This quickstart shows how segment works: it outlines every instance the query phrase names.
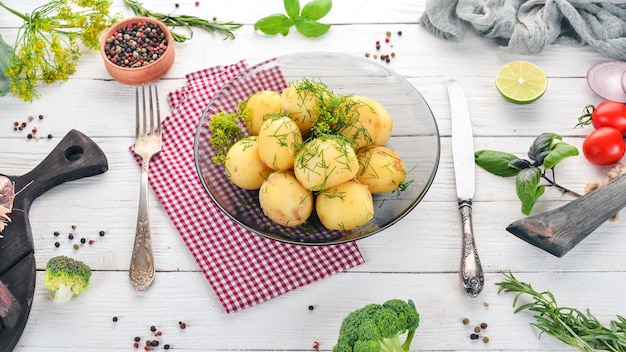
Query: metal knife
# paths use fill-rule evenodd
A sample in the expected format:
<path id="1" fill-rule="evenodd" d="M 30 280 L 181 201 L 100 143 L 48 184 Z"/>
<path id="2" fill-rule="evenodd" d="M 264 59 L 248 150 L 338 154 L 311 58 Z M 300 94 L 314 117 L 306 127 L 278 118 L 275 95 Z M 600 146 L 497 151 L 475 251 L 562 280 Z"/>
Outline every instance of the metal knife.
<path id="1" fill-rule="evenodd" d="M 468 105 L 461 85 L 456 80 L 449 80 L 447 84 L 451 110 L 451 138 L 453 161 L 459 210 L 462 222 L 462 252 L 459 275 L 461 284 L 470 297 L 477 297 L 484 287 L 484 277 L 480 259 L 476 247 L 473 233 L 472 214 L 472 201 L 475 191 L 475 167 L 473 137 Z"/>

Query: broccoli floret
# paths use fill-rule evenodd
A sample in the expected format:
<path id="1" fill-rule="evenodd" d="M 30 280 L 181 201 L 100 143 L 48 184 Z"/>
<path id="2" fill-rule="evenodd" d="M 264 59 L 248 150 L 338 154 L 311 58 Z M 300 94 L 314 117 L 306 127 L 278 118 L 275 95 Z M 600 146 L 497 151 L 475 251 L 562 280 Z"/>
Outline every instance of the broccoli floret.
<path id="1" fill-rule="evenodd" d="M 68 302 L 75 295 L 79 295 L 87 290 L 92 272 L 90 267 L 86 264 L 80 261 L 61 255 L 52 258 L 48 261 L 44 275 L 43 280 L 45 287 L 49 290 L 50 296 L 54 302 L 59 303 Z"/>
<path id="2" fill-rule="evenodd" d="M 392 299 L 382 304 L 370 304 L 352 312 L 344 318 L 341 325 L 337 344 L 333 347 L 333 352 L 408 352 L 415 332 L 419 325 L 420 317 L 412 300 L 405 301 L 398 299 Z M 400 336 L 407 333 L 403 343 L 401 343 Z"/>

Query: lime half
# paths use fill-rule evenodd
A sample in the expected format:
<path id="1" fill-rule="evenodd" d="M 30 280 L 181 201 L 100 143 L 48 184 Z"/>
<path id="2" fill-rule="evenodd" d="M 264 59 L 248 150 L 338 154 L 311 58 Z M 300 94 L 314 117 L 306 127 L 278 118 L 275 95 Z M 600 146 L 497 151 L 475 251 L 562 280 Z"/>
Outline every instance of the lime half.
<path id="1" fill-rule="evenodd" d="M 499 71 L 496 77 L 496 87 L 500 94 L 508 101 L 518 104 L 529 104 L 540 98 L 545 93 L 547 86 L 547 77 L 544 70 L 532 63 L 527 61 L 513 61 L 504 65 Z"/>

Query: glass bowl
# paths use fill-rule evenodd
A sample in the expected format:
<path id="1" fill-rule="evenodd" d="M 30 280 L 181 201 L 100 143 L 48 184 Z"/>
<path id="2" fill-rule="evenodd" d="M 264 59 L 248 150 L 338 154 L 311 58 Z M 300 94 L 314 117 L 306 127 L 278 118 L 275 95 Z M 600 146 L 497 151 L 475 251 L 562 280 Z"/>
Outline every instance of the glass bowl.
<path id="1" fill-rule="evenodd" d="M 287 55 L 271 59 L 251 67 L 233 79 L 214 95 L 200 119 L 195 138 L 194 147 L 196 170 L 206 191 L 219 208 L 240 225 L 262 236 L 275 240 L 297 244 L 313 245 L 336 244 L 360 239 L 382 231 L 400 220 L 413 210 L 426 193 L 434 178 L 440 158 L 440 139 L 436 122 L 428 104 L 412 84 L 382 64 L 374 60 L 338 53 L 308 52 Z M 326 229 L 313 212 L 306 225 L 294 228 L 278 225 L 264 216 L 258 201 L 258 192 L 241 189 L 227 178 L 223 166 L 212 161 L 215 152 L 210 143 L 209 121 L 213 115 L 222 111 L 235 112 L 238 104 L 254 93 L 263 90 L 282 91 L 288 84 L 303 79 L 319 81 L 327 85 L 333 92 L 348 95 L 352 94 L 370 97 L 383 105 L 393 118 L 393 131 L 387 146 L 399 153 L 407 168 L 407 181 L 411 181 L 406 189 L 401 192 L 374 195 L 374 218 L 365 225 L 349 231 L 335 231 Z"/>

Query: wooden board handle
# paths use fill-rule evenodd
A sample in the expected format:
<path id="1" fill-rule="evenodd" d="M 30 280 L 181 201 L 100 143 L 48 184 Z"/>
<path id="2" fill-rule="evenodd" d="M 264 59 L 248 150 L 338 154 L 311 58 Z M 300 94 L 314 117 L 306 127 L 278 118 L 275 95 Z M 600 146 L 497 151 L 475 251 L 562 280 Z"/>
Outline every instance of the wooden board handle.
<path id="1" fill-rule="evenodd" d="M 599 188 L 559 208 L 519 220 L 509 225 L 506 230 L 525 241 L 558 257 L 563 256 L 598 227 L 626 206 L 626 174 Z"/>

